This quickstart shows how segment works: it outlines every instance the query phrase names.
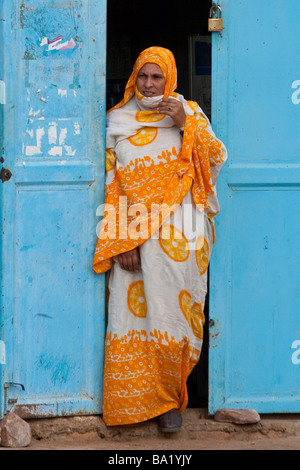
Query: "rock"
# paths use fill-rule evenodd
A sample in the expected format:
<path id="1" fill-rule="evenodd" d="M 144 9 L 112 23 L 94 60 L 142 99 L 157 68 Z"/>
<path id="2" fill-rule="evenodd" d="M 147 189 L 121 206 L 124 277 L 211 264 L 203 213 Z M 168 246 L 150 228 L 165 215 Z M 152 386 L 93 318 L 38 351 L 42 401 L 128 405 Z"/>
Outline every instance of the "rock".
<path id="1" fill-rule="evenodd" d="M 236 424 L 251 424 L 256 423 L 260 421 L 260 416 L 255 410 L 249 409 L 235 409 L 225 408 L 219 410 L 215 413 L 214 418 L 217 422 L 224 422 Z"/>
<path id="2" fill-rule="evenodd" d="M 29 424 L 26 422 L 13 412 L 9 412 L 0 422 L 1 440 L 1 446 L 6 447 L 26 447 L 30 445 L 31 441 L 31 430 Z"/>

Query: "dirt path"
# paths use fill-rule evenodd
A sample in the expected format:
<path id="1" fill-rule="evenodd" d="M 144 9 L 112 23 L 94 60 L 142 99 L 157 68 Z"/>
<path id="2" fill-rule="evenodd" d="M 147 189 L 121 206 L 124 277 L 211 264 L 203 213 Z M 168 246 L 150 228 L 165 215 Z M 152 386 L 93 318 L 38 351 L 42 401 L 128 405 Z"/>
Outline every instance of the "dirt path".
<path id="1" fill-rule="evenodd" d="M 105 456 L 115 456 L 117 452 L 125 451 L 132 456 L 136 452 L 148 450 L 151 456 L 155 451 L 185 453 L 189 451 L 214 450 L 300 450 L 300 420 L 299 415 L 262 416 L 259 423 L 246 425 L 237 425 L 217 422 L 212 418 L 207 417 L 202 409 L 190 409 L 185 412 L 182 430 L 178 433 L 167 435 L 159 431 L 155 420 L 136 425 L 122 426 L 109 428 L 105 426 L 100 416 L 80 416 L 29 420 L 32 432 L 32 440 L 30 446 L 21 450 L 98 450 L 106 451 Z M 13 449 L 0 447 L 4 451 Z"/>
<path id="2" fill-rule="evenodd" d="M 91 434 L 90 436 L 84 435 L 66 436 L 61 436 L 56 438 L 39 440 L 32 440 L 31 445 L 23 450 L 106 450 L 106 457 L 113 456 L 119 451 L 131 451 L 125 455 L 134 455 L 134 451 L 151 451 L 150 454 L 155 454 L 155 451 L 173 451 L 181 454 L 185 451 L 210 450 L 300 450 L 300 439 L 298 436 L 282 437 L 264 437 L 250 438 L 246 440 L 240 440 L 232 438 L 219 438 L 216 436 L 201 440 L 193 439 L 178 439 L 173 437 L 160 439 L 156 438 L 141 437 L 133 441 L 113 442 Z M 17 449 L 9 449 L 1 447 L 0 450 L 19 450 Z"/>

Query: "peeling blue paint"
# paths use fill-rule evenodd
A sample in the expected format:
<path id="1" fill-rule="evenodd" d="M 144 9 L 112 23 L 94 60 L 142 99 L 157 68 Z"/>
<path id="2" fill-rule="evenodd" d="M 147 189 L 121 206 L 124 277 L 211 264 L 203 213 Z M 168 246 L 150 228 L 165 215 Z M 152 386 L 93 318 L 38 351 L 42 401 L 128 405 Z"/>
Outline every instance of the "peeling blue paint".
<path id="1" fill-rule="evenodd" d="M 210 399 L 209 413 L 213 414 L 220 408 L 252 408 L 261 413 L 298 413 L 300 409 L 300 392 L 298 352 L 299 341 L 300 269 L 299 229 L 300 223 L 300 169 L 299 160 L 300 138 L 300 107 L 291 100 L 291 85 L 300 78 L 299 33 L 300 1 L 294 0 L 289 1 L 290 13 L 282 14 L 287 4 L 284 0 L 276 0 L 271 8 L 269 2 L 231 0 L 222 2 L 224 29 L 221 35 L 213 33 L 212 42 L 213 49 L 212 106 L 213 125 L 216 135 L 228 146 L 228 159 L 218 181 L 218 192 L 221 210 L 216 219 L 216 242 L 212 253 L 210 276 L 210 317 L 216 323 L 210 327 L 209 379 Z"/>
<path id="2" fill-rule="evenodd" d="M 6 362 L 0 366 L 1 381 L 23 383 L 25 390 L 10 386 L 7 398 L 16 398 L 26 414 L 38 416 L 101 412 L 105 323 L 104 304 L 104 276 L 96 276 L 91 268 L 96 240 L 96 208 L 104 199 L 105 71 L 106 4 L 104 0 L 45 1 L 35 0 L 1 0 L 0 12 L 5 21 L 0 22 L 0 61 L 5 64 L 3 71 L 0 64 L 0 79 L 6 84 L 6 105 L 0 105 L 2 131 L 0 135 L 1 148 L 5 148 L 5 165 L 12 173 L 12 178 L 0 186 L 2 204 L 0 208 L 2 293 L 0 309 L 1 341 L 5 340 Z M 0 392 L 0 417 L 6 411 L 2 386 Z"/>
<path id="3" fill-rule="evenodd" d="M 77 370 L 76 365 L 74 362 L 65 356 L 59 357 L 53 355 L 43 354 L 37 359 L 36 363 L 39 369 L 47 373 L 47 377 L 48 375 L 50 384 L 56 385 L 60 384 L 64 384 L 70 381 L 71 376 L 74 376 Z"/>

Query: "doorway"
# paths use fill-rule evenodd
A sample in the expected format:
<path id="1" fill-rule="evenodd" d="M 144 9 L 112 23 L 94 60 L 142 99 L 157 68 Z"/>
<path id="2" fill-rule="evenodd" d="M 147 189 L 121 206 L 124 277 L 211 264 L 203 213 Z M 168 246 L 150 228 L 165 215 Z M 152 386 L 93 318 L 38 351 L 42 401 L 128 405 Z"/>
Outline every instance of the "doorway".
<path id="1" fill-rule="evenodd" d="M 126 83 L 132 71 L 132 65 L 140 52 L 150 46 L 160 46 L 170 49 L 174 54 L 177 66 L 178 78 L 177 91 L 189 100 L 197 101 L 210 120 L 211 116 L 210 103 L 211 80 L 211 34 L 207 30 L 207 20 L 212 0 L 192 0 L 165 2 L 154 0 L 150 3 L 143 0 L 129 0 L 125 2 L 118 0 L 107 0 L 107 110 L 113 106 L 122 99 Z M 204 339 L 200 360 L 188 379 L 189 407 L 207 407 L 208 403 L 208 330 L 209 310 L 207 294 L 205 309 Z"/>

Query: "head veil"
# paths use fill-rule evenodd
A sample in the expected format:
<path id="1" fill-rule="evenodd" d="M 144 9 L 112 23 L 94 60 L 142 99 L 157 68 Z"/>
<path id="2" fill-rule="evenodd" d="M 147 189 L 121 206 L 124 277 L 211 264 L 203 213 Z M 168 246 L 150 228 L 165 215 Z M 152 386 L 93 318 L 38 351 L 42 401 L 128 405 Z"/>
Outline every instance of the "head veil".
<path id="1" fill-rule="evenodd" d="M 177 87 L 177 71 L 175 59 L 171 51 L 165 48 L 153 46 L 142 51 L 136 60 L 134 64 L 132 73 L 126 85 L 123 100 L 108 111 L 122 107 L 136 94 L 139 99 L 139 94 L 136 85 L 136 79 L 141 68 L 147 63 L 153 63 L 159 66 L 163 73 L 166 83 L 163 97 L 165 98 L 171 95 Z"/>

